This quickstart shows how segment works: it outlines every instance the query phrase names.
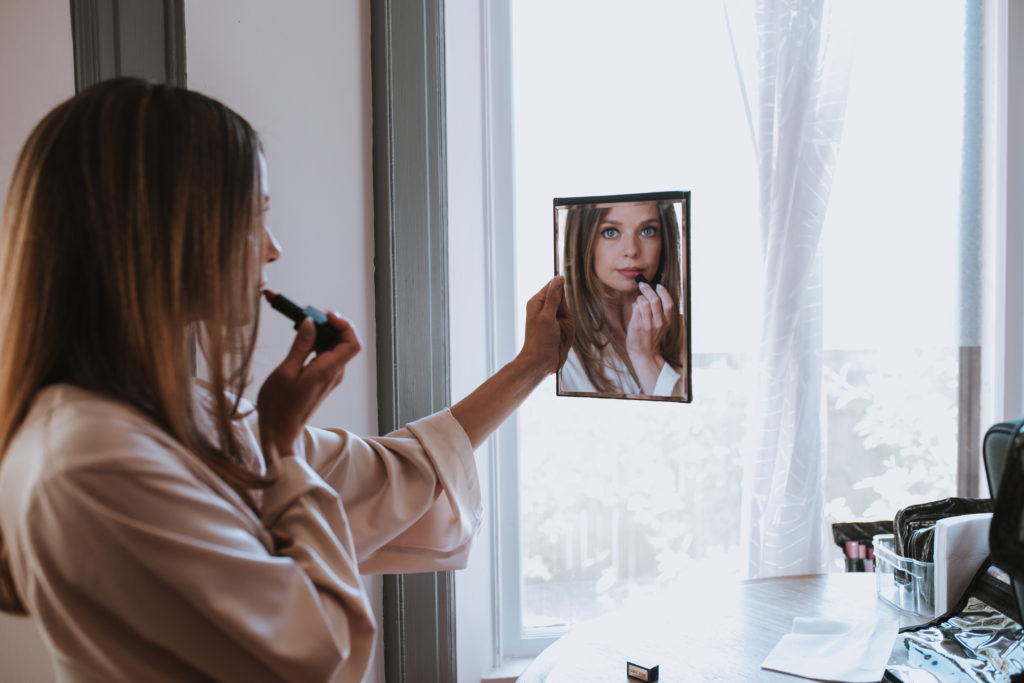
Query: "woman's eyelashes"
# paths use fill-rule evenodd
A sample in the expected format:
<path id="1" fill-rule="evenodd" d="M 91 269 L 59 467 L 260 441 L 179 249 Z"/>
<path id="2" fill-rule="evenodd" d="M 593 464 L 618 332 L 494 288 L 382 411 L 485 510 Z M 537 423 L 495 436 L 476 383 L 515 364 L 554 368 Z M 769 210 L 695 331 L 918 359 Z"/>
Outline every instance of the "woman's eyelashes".
<path id="1" fill-rule="evenodd" d="M 660 226 L 655 224 L 647 225 L 639 229 L 639 235 L 643 238 L 651 238 L 659 236 Z M 620 230 L 616 227 L 604 227 L 601 231 L 601 236 L 606 239 L 614 239 L 620 235 Z"/>

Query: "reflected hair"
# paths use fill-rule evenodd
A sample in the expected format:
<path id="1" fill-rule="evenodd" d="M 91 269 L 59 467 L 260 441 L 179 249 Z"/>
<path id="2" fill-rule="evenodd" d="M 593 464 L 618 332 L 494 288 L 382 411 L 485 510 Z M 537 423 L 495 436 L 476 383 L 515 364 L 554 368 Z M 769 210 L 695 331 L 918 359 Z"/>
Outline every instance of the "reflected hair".
<path id="1" fill-rule="evenodd" d="M 37 392 L 50 384 L 68 383 L 135 407 L 207 465 L 252 504 L 251 490 L 268 485 L 268 479 L 248 465 L 254 461 L 237 429 L 239 402 L 248 380 L 258 321 L 262 244 L 259 139 L 249 122 L 218 101 L 185 89 L 122 77 L 97 84 L 56 107 L 34 128 L 19 155 L 8 194 L 0 239 L 0 382 L 0 465 Z M 11 575 L 7 549 L 0 534 L 0 610 L 25 613 Z M 209 399 L 198 403 L 193 397 L 193 339 L 197 340 L 210 386 Z"/>
<path id="2" fill-rule="evenodd" d="M 564 266 L 566 302 L 575 324 L 573 347 L 590 382 L 600 393 L 621 393 L 621 389 L 608 379 L 604 373 L 606 348 L 612 343 L 606 329 L 604 304 L 613 300 L 613 292 L 597 278 L 594 268 L 594 253 L 601 226 L 610 209 L 607 205 L 581 204 L 568 207 L 566 218 L 563 262 Z M 655 280 L 666 288 L 675 303 L 675 313 L 670 316 L 668 328 L 659 345 L 661 356 L 676 370 L 680 370 L 683 353 L 683 328 L 681 315 L 681 273 L 680 254 L 681 232 L 673 201 L 656 201 L 662 236 L 661 255 Z M 622 362 L 633 371 L 627 357 L 622 357 Z"/>

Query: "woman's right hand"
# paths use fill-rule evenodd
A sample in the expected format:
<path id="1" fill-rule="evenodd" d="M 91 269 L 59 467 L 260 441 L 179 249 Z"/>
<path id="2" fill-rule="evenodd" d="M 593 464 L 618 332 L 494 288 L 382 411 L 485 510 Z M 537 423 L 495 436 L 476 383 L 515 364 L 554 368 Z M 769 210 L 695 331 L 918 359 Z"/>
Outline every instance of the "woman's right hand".
<path id="1" fill-rule="evenodd" d="M 626 348 L 630 361 L 640 380 L 642 389 L 645 394 L 652 394 L 657 380 L 665 361 L 660 352 L 659 345 L 669 328 L 670 318 L 675 307 L 674 301 L 664 286 L 659 284 L 654 289 L 645 283 L 639 283 L 640 294 L 634 302 L 631 315 L 626 332 Z"/>
<path id="2" fill-rule="evenodd" d="M 257 402 L 259 431 L 265 459 L 274 449 L 281 457 L 294 454 L 296 441 L 313 413 L 327 396 L 342 381 L 346 365 L 362 348 L 354 327 L 335 313 L 328 313 L 328 322 L 340 332 L 341 341 L 329 350 L 321 352 L 312 357 L 315 339 L 315 326 L 309 318 L 302 322 L 285 360 L 269 375 L 259 391 Z"/>

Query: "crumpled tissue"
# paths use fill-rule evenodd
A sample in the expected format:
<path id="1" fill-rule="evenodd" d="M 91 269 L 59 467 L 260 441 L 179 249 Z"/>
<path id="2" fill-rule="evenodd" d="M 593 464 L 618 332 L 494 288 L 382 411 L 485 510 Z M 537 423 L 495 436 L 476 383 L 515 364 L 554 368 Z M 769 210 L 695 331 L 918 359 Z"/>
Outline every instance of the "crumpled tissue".
<path id="1" fill-rule="evenodd" d="M 815 680 L 848 683 L 876 683 L 881 680 L 898 633 L 898 618 L 879 616 L 858 622 L 819 618 L 795 617 L 791 633 L 784 635 L 762 663 L 762 668 L 777 671 Z"/>

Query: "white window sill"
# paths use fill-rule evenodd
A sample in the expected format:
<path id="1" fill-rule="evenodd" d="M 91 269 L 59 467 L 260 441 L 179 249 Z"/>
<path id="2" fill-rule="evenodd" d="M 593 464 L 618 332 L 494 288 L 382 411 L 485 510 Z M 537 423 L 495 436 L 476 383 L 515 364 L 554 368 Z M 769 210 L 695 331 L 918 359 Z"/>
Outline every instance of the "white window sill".
<path id="1" fill-rule="evenodd" d="M 481 683 L 514 683 L 533 660 L 532 658 L 518 658 L 516 659 L 505 659 L 502 665 L 486 673 L 481 680 Z"/>

